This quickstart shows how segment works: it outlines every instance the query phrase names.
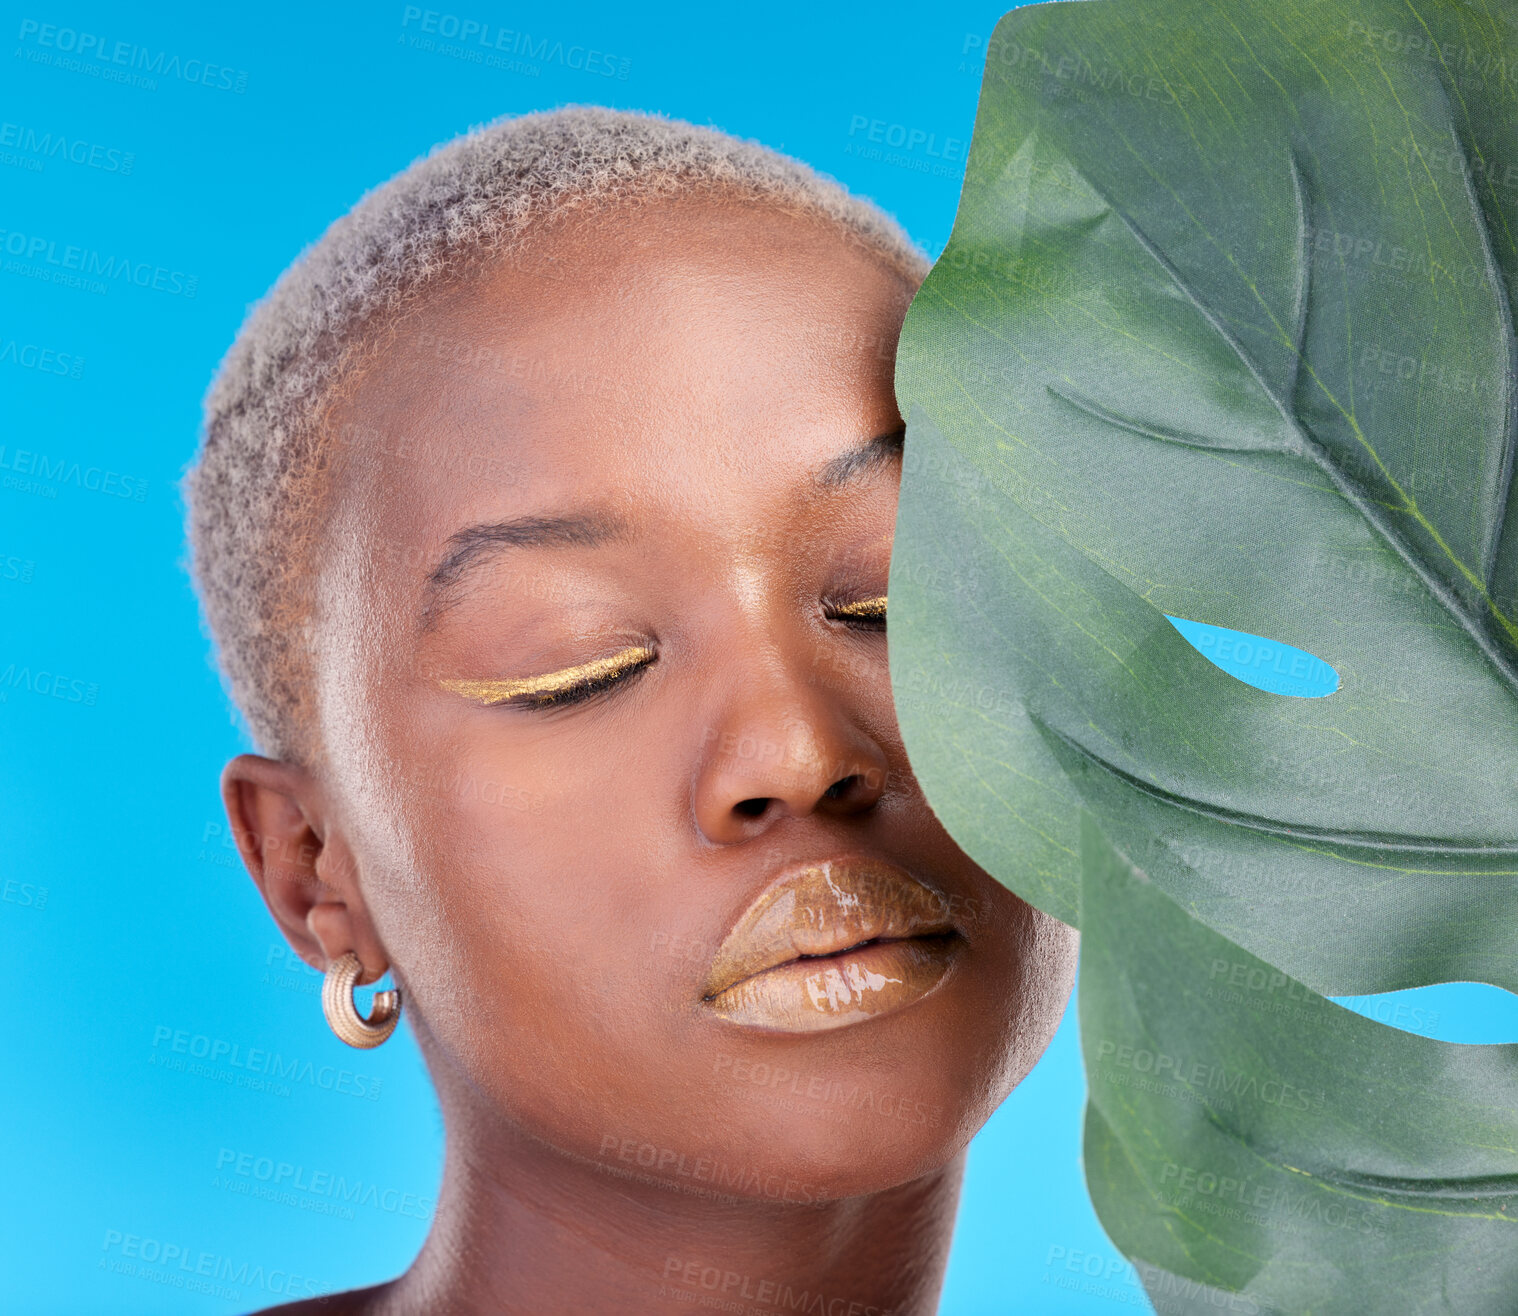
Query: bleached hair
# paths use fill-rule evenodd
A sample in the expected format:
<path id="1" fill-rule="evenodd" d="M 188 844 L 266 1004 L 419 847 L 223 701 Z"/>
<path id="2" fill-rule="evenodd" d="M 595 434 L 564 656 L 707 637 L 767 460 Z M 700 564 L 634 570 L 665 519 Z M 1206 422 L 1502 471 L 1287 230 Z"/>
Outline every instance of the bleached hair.
<path id="1" fill-rule="evenodd" d="M 262 751 L 306 763 L 320 755 L 309 727 L 311 576 L 321 537 L 320 495 L 335 459 L 323 421 L 346 371 L 382 324 L 437 278 L 515 251 L 544 223 L 574 210 L 711 188 L 827 222 L 878 256 L 916 286 L 929 264 L 892 217 L 805 165 L 758 144 L 676 120 L 585 105 L 494 121 L 440 146 L 370 193 L 303 252 L 250 311 L 206 394 L 199 457 L 183 478 L 192 569 L 226 684 Z"/>

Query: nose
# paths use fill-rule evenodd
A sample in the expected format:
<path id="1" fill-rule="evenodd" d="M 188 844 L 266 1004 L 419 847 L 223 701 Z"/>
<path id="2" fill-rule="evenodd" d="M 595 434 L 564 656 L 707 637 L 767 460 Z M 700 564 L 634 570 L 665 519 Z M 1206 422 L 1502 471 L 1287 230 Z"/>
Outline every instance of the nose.
<path id="1" fill-rule="evenodd" d="M 786 817 L 803 817 L 813 814 L 840 817 L 866 813 L 885 792 L 888 761 L 880 743 L 853 720 L 837 694 L 807 680 L 807 673 L 776 657 L 774 666 L 757 673 L 747 666 L 731 684 L 732 693 L 719 716 L 704 727 L 694 800 L 695 819 L 703 835 L 714 844 L 731 844 L 755 837 Z"/>

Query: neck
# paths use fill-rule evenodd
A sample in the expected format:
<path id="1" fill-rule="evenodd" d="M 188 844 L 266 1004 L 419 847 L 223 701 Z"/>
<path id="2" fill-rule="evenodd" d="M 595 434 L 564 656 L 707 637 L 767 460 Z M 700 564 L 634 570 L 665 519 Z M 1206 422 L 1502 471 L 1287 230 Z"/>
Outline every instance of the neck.
<path id="1" fill-rule="evenodd" d="M 545 1146 L 492 1114 L 445 1100 L 448 1133 L 444 1177 L 432 1230 L 410 1270 L 376 1293 L 371 1316 L 443 1311 L 453 1316 L 612 1311 L 638 1316 L 710 1306 L 754 1316 L 802 1313 L 835 1316 L 933 1316 L 944 1277 L 965 1160 L 964 1153 L 925 1176 L 876 1193 L 819 1202 L 766 1185 L 764 1197 L 726 1191 L 720 1182 L 702 1182 L 613 1158 L 614 1169 Z"/>

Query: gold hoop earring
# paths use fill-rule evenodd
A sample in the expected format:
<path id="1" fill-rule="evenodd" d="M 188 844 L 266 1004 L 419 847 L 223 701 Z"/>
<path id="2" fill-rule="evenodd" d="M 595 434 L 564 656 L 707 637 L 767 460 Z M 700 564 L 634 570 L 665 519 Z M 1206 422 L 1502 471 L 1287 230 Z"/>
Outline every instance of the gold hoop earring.
<path id="1" fill-rule="evenodd" d="M 325 974 L 322 993 L 322 1005 L 327 1022 L 338 1038 L 354 1048 L 373 1048 L 388 1039 L 397 1025 L 401 1011 L 401 994 L 397 988 L 379 992 L 374 995 L 370 1017 L 366 1020 L 358 1013 L 352 992 L 363 970 L 357 955 L 350 950 L 332 964 Z"/>

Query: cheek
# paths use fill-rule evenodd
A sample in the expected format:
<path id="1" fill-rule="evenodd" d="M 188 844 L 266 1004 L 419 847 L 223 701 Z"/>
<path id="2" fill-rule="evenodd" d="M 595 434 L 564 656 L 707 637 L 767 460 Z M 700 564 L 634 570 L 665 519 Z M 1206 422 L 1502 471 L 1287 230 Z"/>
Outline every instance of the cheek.
<path id="1" fill-rule="evenodd" d="M 1050 1043 L 1061 1022 L 1074 984 L 1079 942 L 1078 931 L 1027 904 L 989 877 L 974 920 L 968 924 L 975 951 L 975 972 L 961 1017 L 968 1029 L 964 1044 L 978 1048 L 987 1081 L 982 1092 L 985 1106 L 977 1118 L 983 1122 L 1031 1070 Z"/>
<path id="2" fill-rule="evenodd" d="M 1014 988 L 1018 1001 L 1014 1039 L 1007 1056 L 1009 1088 L 1022 1080 L 1045 1051 L 1062 1019 L 1075 982 L 1079 945 L 1079 931 L 1018 900 L 1023 912 L 1017 940 L 1018 969 Z"/>
<path id="3" fill-rule="evenodd" d="M 429 1033 L 455 1063 L 505 1111 L 555 1144 L 592 1152 L 618 1112 L 679 1105 L 675 1092 L 687 1080 L 672 1069 L 691 1049 L 680 1028 L 696 1000 L 705 964 L 715 950 L 692 893 L 680 889 L 682 866 L 664 838 L 680 835 L 652 818 L 649 780 L 625 773 L 587 784 L 569 770 L 537 774 L 519 764 L 507 771 L 485 753 L 415 779 L 396 791 L 409 868 L 382 881 L 375 915 Z M 528 784 L 544 780 L 559 783 L 553 791 Z"/>

